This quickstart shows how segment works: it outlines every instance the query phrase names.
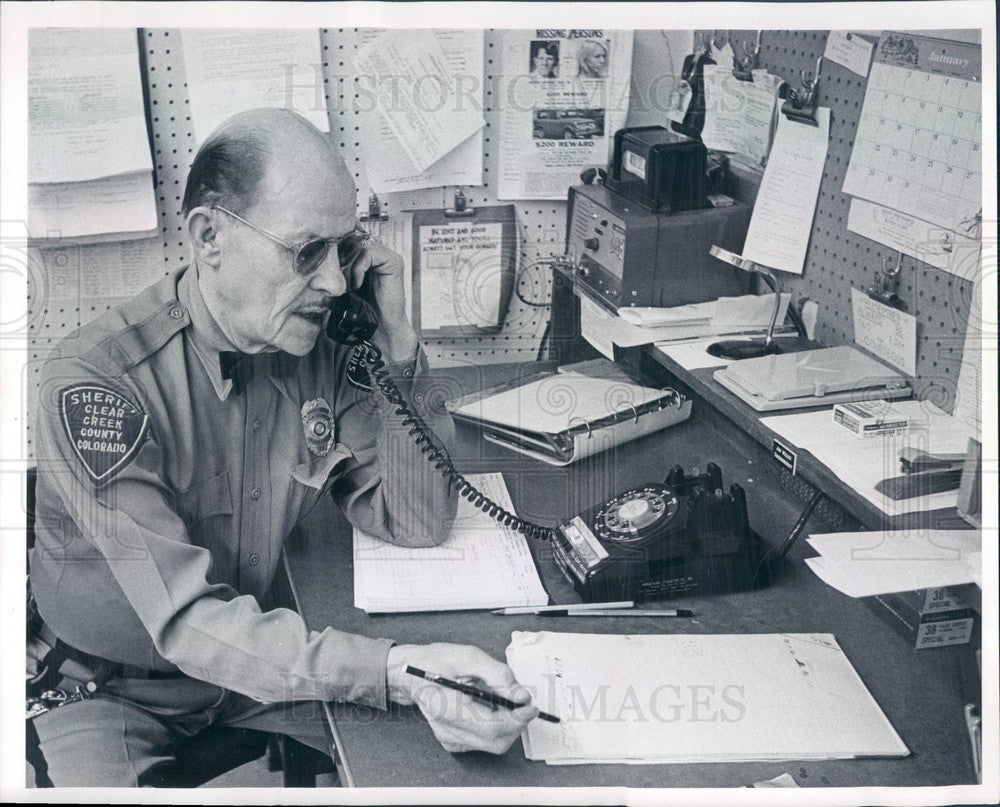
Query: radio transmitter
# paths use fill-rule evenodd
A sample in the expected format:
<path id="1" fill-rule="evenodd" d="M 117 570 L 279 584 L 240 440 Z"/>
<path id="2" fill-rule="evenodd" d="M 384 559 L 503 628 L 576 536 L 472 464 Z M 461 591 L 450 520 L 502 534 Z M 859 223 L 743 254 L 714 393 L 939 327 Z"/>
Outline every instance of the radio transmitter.
<path id="1" fill-rule="evenodd" d="M 740 254 L 751 214 L 749 206 L 738 204 L 724 208 L 697 210 L 671 214 L 652 212 L 600 185 L 584 185 L 569 188 L 566 253 L 574 263 L 575 282 L 585 287 L 594 299 L 610 310 L 632 306 L 672 306 L 705 301 L 748 293 L 750 280 L 746 274 L 711 257 L 709 251 L 714 243 Z"/>

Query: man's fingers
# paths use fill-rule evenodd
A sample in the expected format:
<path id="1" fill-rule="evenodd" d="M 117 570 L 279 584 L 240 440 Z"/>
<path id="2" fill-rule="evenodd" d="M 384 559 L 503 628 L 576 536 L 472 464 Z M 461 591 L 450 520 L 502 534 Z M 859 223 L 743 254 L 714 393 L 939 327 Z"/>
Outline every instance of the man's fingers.
<path id="1" fill-rule="evenodd" d="M 531 703 L 527 703 L 510 712 L 511 716 L 519 723 L 526 724 L 537 717 L 540 710 Z"/>

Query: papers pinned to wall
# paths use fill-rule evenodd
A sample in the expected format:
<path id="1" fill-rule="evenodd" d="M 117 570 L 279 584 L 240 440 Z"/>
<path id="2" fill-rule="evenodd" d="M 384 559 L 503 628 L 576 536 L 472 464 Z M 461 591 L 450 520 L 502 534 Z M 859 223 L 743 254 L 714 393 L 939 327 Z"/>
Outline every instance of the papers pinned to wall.
<path id="1" fill-rule="evenodd" d="M 982 100 L 982 59 L 980 46 L 906 33 L 886 32 L 880 39 L 870 74 L 850 161 L 843 185 L 843 192 L 866 199 L 968 237 L 978 237 L 982 214 L 981 160 Z"/>
<path id="2" fill-rule="evenodd" d="M 856 74 L 864 77 L 868 75 L 869 68 L 873 46 L 871 42 L 851 32 L 845 31 L 831 30 L 828 35 L 823 58 L 844 66 Z"/>
<path id="3" fill-rule="evenodd" d="M 632 31 L 549 29 L 503 32 L 501 77 L 495 101 L 500 107 L 499 199 L 565 199 L 567 186 L 577 183 L 582 168 L 607 165 L 614 132 L 623 127 L 628 112 L 633 38 Z"/>
<path id="4" fill-rule="evenodd" d="M 376 193 L 407 191 L 431 187 L 483 185 L 483 130 L 479 129 L 420 172 L 416 171 L 404 148 L 378 105 L 370 102 L 358 105 L 361 119 L 361 130 L 372 133 L 360 141 L 368 181 Z M 430 29 L 428 33 L 432 35 L 443 55 L 439 67 L 439 78 L 419 80 L 442 82 L 454 94 L 449 100 L 454 103 L 460 98 L 467 111 L 483 110 L 482 64 L 484 49 L 484 34 L 483 30 Z M 355 79 L 359 93 L 366 98 L 380 78 L 362 72 Z M 387 29 L 361 29 L 358 33 L 362 49 L 378 41 Z"/>
<path id="5" fill-rule="evenodd" d="M 29 183 L 63 183 L 83 181 L 132 172 L 152 170 L 142 95 L 137 37 L 135 29 L 65 28 L 31 28 L 28 37 L 28 87 Z"/>
<path id="6" fill-rule="evenodd" d="M 779 114 L 776 133 L 757 197 L 743 250 L 743 257 L 765 266 L 802 275 L 828 148 L 830 121 L 830 109 L 821 107 L 816 110 L 816 126 L 793 121 Z"/>
<path id="7" fill-rule="evenodd" d="M 157 229 L 157 216 L 152 177 L 150 171 L 141 171 L 82 182 L 35 184 L 28 185 L 28 228 L 33 239 L 40 240 L 67 238 L 108 241 L 147 237 L 150 232 Z"/>
<path id="8" fill-rule="evenodd" d="M 322 131 L 328 131 L 328 124 L 319 29 L 183 29 L 182 46 L 190 103 L 192 128 L 199 146 L 221 122 L 237 112 L 260 107 L 286 108 L 300 114 Z"/>
<path id="9" fill-rule="evenodd" d="M 743 81 L 735 78 L 731 67 L 732 61 L 719 56 L 719 63 L 714 65 L 706 64 L 703 69 L 706 113 L 701 139 L 707 148 L 744 155 L 759 166 L 765 162 L 769 150 L 778 89 L 781 80 L 764 70 L 753 70 L 753 81 Z"/>
<path id="10" fill-rule="evenodd" d="M 851 295 L 855 342 L 912 377 L 916 375 L 917 347 L 917 324 L 914 316 L 875 300 L 856 288 L 851 288 Z"/>
<path id="11" fill-rule="evenodd" d="M 29 30 L 28 123 L 29 186 L 28 235 L 35 240 L 71 238 L 143 238 L 158 227 L 150 153 L 143 102 L 136 33 L 134 29 L 102 29 L 36 28 Z"/>
<path id="12" fill-rule="evenodd" d="M 485 126 L 481 104 L 482 84 L 478 77 L 483 53 L 483 32 L 441 32 L 430 29 L 386 29 L 357 52 L 353 61 L 361 83 L 372 98 L 382 122 L 390 131 L 401 152 L 397 152 L 395 177 L 410 178 L 427 170 Z M 479 102 L 466 96 L 466 88 L 471 89 L 478 86 Z M 385 171 L 376 171 L 381 177 L 393 175 Z"/>
<path id="13" fill-rule="evenodd" d="M 949 229 L 934 225 L 897 210 L 858 198 L 851 198 L 846 229 L 962 278 L 973 280 L 979 277 L 981 245 L 980 241 Z"/>

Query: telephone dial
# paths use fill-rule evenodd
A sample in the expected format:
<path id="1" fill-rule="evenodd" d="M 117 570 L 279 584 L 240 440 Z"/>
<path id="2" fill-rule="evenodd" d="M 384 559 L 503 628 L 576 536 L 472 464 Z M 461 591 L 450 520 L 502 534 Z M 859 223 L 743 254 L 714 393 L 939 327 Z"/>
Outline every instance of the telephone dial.
<path id="1" fill-rule="evenodd" d="M 766 544 L 749 528 L 745 492 L 735 483 L 724 493 L 720 467 L 710 462 L 705 473 L 686 475 L 679 465 L 671 469 L 663 483 L 650 483 L 625 491 L 552 529 L 519 518 L 477 490 L 456 468 L 419 414 L 412 410 L 387 372 L 380 352 L 369 340 L 378 328 L 378 316 L 366 283 L 359 294 L 346 293 L 333 301 L 326 331 L 331 340 L 363 349 L 362 358 L 382 395 L 390 402 L 424 455 L 461 495 L 502 524 L 533 538 L 551 541 L 556 562 L 585 602 L 661 598 L 690 594 L 714 594 L 766 586 L 771 582 Z"/>

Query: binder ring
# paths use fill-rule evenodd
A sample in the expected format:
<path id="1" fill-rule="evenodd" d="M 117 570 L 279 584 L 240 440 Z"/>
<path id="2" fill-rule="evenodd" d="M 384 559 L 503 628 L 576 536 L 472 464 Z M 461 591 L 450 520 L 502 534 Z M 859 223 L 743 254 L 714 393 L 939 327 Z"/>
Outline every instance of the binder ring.
<path id="1" fill-rule="evenodd" d="M 630 409 L 634 416 L 634 420 L 637 424 L 639 420 L 639 413 L 636 407 L 633 405 L 626 404 L 626 406 L 618 410 L 616 410 L 614 414 L 617 416 L 619 413 L 623 413 Z"/>
<path id="2" fill-rule="evenodd" d="M 684 403 L 684 396 L 672 387 L 661 387 L 660 391 L 673 399 L 668 405 L 673 405 L 679 407 Z"/>
<path id="3" fill-rule="evenodd" d="M 588 439 L 592 439 L 592 428 L 590 423 L 581 416 L 574 416 L 568 421 L 568 425 L 572 426 L 574 421 L 578 420 L 586 426 L 587 430 L 587 435 Z"/>

